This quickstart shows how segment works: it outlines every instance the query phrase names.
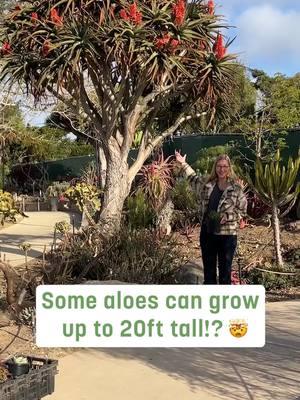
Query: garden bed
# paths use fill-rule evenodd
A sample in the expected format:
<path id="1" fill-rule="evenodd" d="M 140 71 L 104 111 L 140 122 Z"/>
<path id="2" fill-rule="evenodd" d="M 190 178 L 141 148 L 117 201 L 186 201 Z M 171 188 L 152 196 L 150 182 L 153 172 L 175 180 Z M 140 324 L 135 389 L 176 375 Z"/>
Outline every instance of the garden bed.
<path id="1" fill-rule="evenodd" d="M 23 326 L 19 327 L 13 324 L 0 328 L 0 349 L 1 357 L 7 357 L 14 353 L 33 354 L 41 356 L 47 356 L 51 358 L 59 358 L 74 350 L 70 349 L 40 349 L 35 346 L 30 327 Z M 258 259 L 262 263 L 271 263 L 273 254 L 272 235 L 272 231 L 266 227 L 262 226 L 247 227 L 239 231 L 239 241 L 240 245 L 239 249 L 242 267 L 243 267 Z M 200 259 L 199 240 L 199 228 L 195 228 L 193 232 L 186 236 L 178 233 L 174 234 L 178 243 L 177 246 L 184 256 L 184 261 Z M 275 290 L 271 290 L 267 292 L 267 301 L 281 301 L 300 298 L 300 287 L 291 287 Z M 284 251 L 288 253 L 299 248 L 299 232 L 289 232 L 282 228 L 282 243 Z M 0 314 L 1 312 L 1 304 L 5 305 L 5 286 L 3 276 L 4 275 L 0 274 Z M 36 269 L 41 261 L 36 260 L 29 265 L 29 268 Z M 18 267 L 20 273 L 25 267 Z M 237 267 L 236 259 L 233 266 Z"/>

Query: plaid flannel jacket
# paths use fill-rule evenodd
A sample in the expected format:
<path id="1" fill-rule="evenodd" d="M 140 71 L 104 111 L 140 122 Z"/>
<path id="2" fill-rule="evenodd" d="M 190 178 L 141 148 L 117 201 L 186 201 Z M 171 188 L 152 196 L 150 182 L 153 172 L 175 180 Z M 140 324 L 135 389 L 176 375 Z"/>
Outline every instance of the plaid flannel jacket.
<path id="1" fill-rule="evenodd" d="M 239 185 L 232 180 L 224 192 L 221 197 L 217 211 L 223 216 L 226 216 L 227 222 L 221 225 L 221 229 L 218 235 L 236 235 L 240 219 L 247 214 L 247 199 L 240 185 Z M 184 164 L 183 169 L 184 173 L 193 189 L 196 193 L 200 204 L 199 215 L 200 224 L 201 223 L 208 206 L 210 196 L 216 183 L 217 182 L 210 182 L 206 183 L 206 178 L 197 176 L 195 172 L 188 164 Z"/>

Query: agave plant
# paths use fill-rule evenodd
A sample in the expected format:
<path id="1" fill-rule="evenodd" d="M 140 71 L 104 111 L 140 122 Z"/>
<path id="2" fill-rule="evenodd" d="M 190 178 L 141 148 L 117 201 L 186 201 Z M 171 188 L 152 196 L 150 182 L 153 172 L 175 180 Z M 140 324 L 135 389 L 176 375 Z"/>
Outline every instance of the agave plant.
<path id="1" fill-rule="evenodd" d="M 1 60 L 2 68 L 0 80 L 10 84 L 19 83 L 38 100 L 49 95 L 64 103 L 69 115 L 81 116 L 68 125 L 73 132 L 89 138 L 97 150 L 102 151 L 106 160 L 106 174 L 105 191 L 99 220 L 112 220 L 115 227 L 120 224 L 123 205 L 134 179 L 151 152 L 178 129 L 185 121 L 198 116 L 191 113 L 195 104 L 200 104 L 202 111 L 214 116 L 217 102 L 221 100 L 226 102 L 232 93 L 235 69 L 234 56 L 226 53 L 228 49 L 220 32 L 226 26 L 215 12 L 213 0 L 137 0 L 133 1 L 119 0 L 48 0 L 36 1 L 30 0 L 21 2 L 2 21 L 0 30 Z M 160 115 L 160 110 L 174 98 L 181 98 L 181 103 L 168 119 L 168 124 L 159 130 L 155 129 L 159 125 L 157 119 L 165 120 L 167 115 Z M 129 152 L 135 138 L 135 132 L 143 131 L 136 160 L 130 167 L 127 162 Z M 78 120 L 90 129 L 80 131 Z"/>
<path id="2" fill-rule="evenodd" d="M 263 165 L 262 161 L 258 158 L 255 164 L 255 179 L 254 183 L 248 174 L 247 179 L 249 183 L 263 202 L 271 208 L 272 212 L 272 224 L 274 239 L 276 261 L 279 266 L 283 266 L 283 262 L 281 250 L 280 231 L 280 227 L 279 218 L 287 214 L 287 213 L 295 203 L 300 192 L 300 182 L 296 183 L 296 180 L 299 169 L 300 161 L 300 156 L 294 161 L 290 157 L 287 166 L 281 165 L 280 158 L 280 152 L 278 151 L 275 159 L 267 164 Z M 280 216 L 280 210 L 285 209 L 283 213 Z"/>

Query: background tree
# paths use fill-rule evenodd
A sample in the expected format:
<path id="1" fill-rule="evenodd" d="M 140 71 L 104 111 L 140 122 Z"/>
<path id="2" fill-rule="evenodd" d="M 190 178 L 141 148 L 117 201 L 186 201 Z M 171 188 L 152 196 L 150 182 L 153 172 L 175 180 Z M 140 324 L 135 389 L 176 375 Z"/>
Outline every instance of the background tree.
<path id="1" fill-rule="evenodd" d="M 39 128 L 25 125 L 22 113 L 18 105 L 9 100 L 0 106 L 0 163 L 1 187 L 4 187 L 4 177 L 9 174 L 10 167 L 15 164 L 31 163 L 49 160 L 61 159 L 75 156 L 91 154 L 93 150 L 91 146 L 86 143 L 86 140 L 71 140 L 66 134 L 64 130 L 46 126 Z"/>
<path id="2" fill-rule="evenodd" d="M 274 156 L 279 148 L 284 147 L 284 140 L 283 135 L 287 130 L 299 127 L 300 115 L 300 74 L 297 74 L 293 77 L 287 77 L 281 74 L 277 74 L 272 78 L 262 71 L 256 70 L 252 70 L 252 81 L 248 77 L 247 94 L 254 93 L 254 100 L 252 107 L 247 107 L 247 103 L 251 105 L 246 99 L 244 105 L 244 112 L 233 113 L 228 120 L 228 126 L 227 130 L 231 132 L 243 133 L 254 153 L 254 161 L 256 156 L 266 161 L 270 161 Z"/>
<path id="3" fill-rule="evenodd" d="M 220 29 L 225 26 L 214 12 L 213 1 L 194 0 L 188 3 L 183 0 L 168 1 L 164 0 L 125 1 L 73 0 L 52 0 L 37 2 L 22 2 L 2 23 L 2 54 L 4 63 L 1 76 L 2 81 L 17 82 L 24 84 L 28 92 L 33 94 L 37 100 L 50 94 L 66 104 L 73 113 L 83 114 L 87 125 L 92 128 L 92 137 L 104 154 L 106 163 L 106 179 L 100 219 L 105 222 L 111 221 L 110 226 L 118 227 L 124 202 L 129 192 L 132 181 L 154 148 L 179 128 L 181 124 L 198 115 L 190 114 L 195 104 L 200 101 L 204 112 L 214 115 L 217 103 L 221 97 L 225 103 L 233 89 L 233 56 L 227 55 Z M 181 100 L 167 125 L 160 130 L 157 118 L 167 119 L 165 115 L 158 115 L 163 105 L 172 101 L 175 97 Z M 129 168 L 127 162 L 128 156 L 135 134 L 140 128 L 144 131 L 136 162 Z"/>

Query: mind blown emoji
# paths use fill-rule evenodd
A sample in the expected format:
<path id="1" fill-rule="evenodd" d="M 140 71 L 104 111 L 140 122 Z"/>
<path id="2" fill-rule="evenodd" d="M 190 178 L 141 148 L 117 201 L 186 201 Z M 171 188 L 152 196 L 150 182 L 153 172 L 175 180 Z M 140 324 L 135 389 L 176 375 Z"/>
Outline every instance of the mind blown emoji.
<path id="1" fill-rule="evenodd" d="M 231 320 L 230 323 L 229 328 L 231 335 L 237 338 L 240 338 L 245 336 L 248 330 L 248 325 L 245 320 Z"/>

